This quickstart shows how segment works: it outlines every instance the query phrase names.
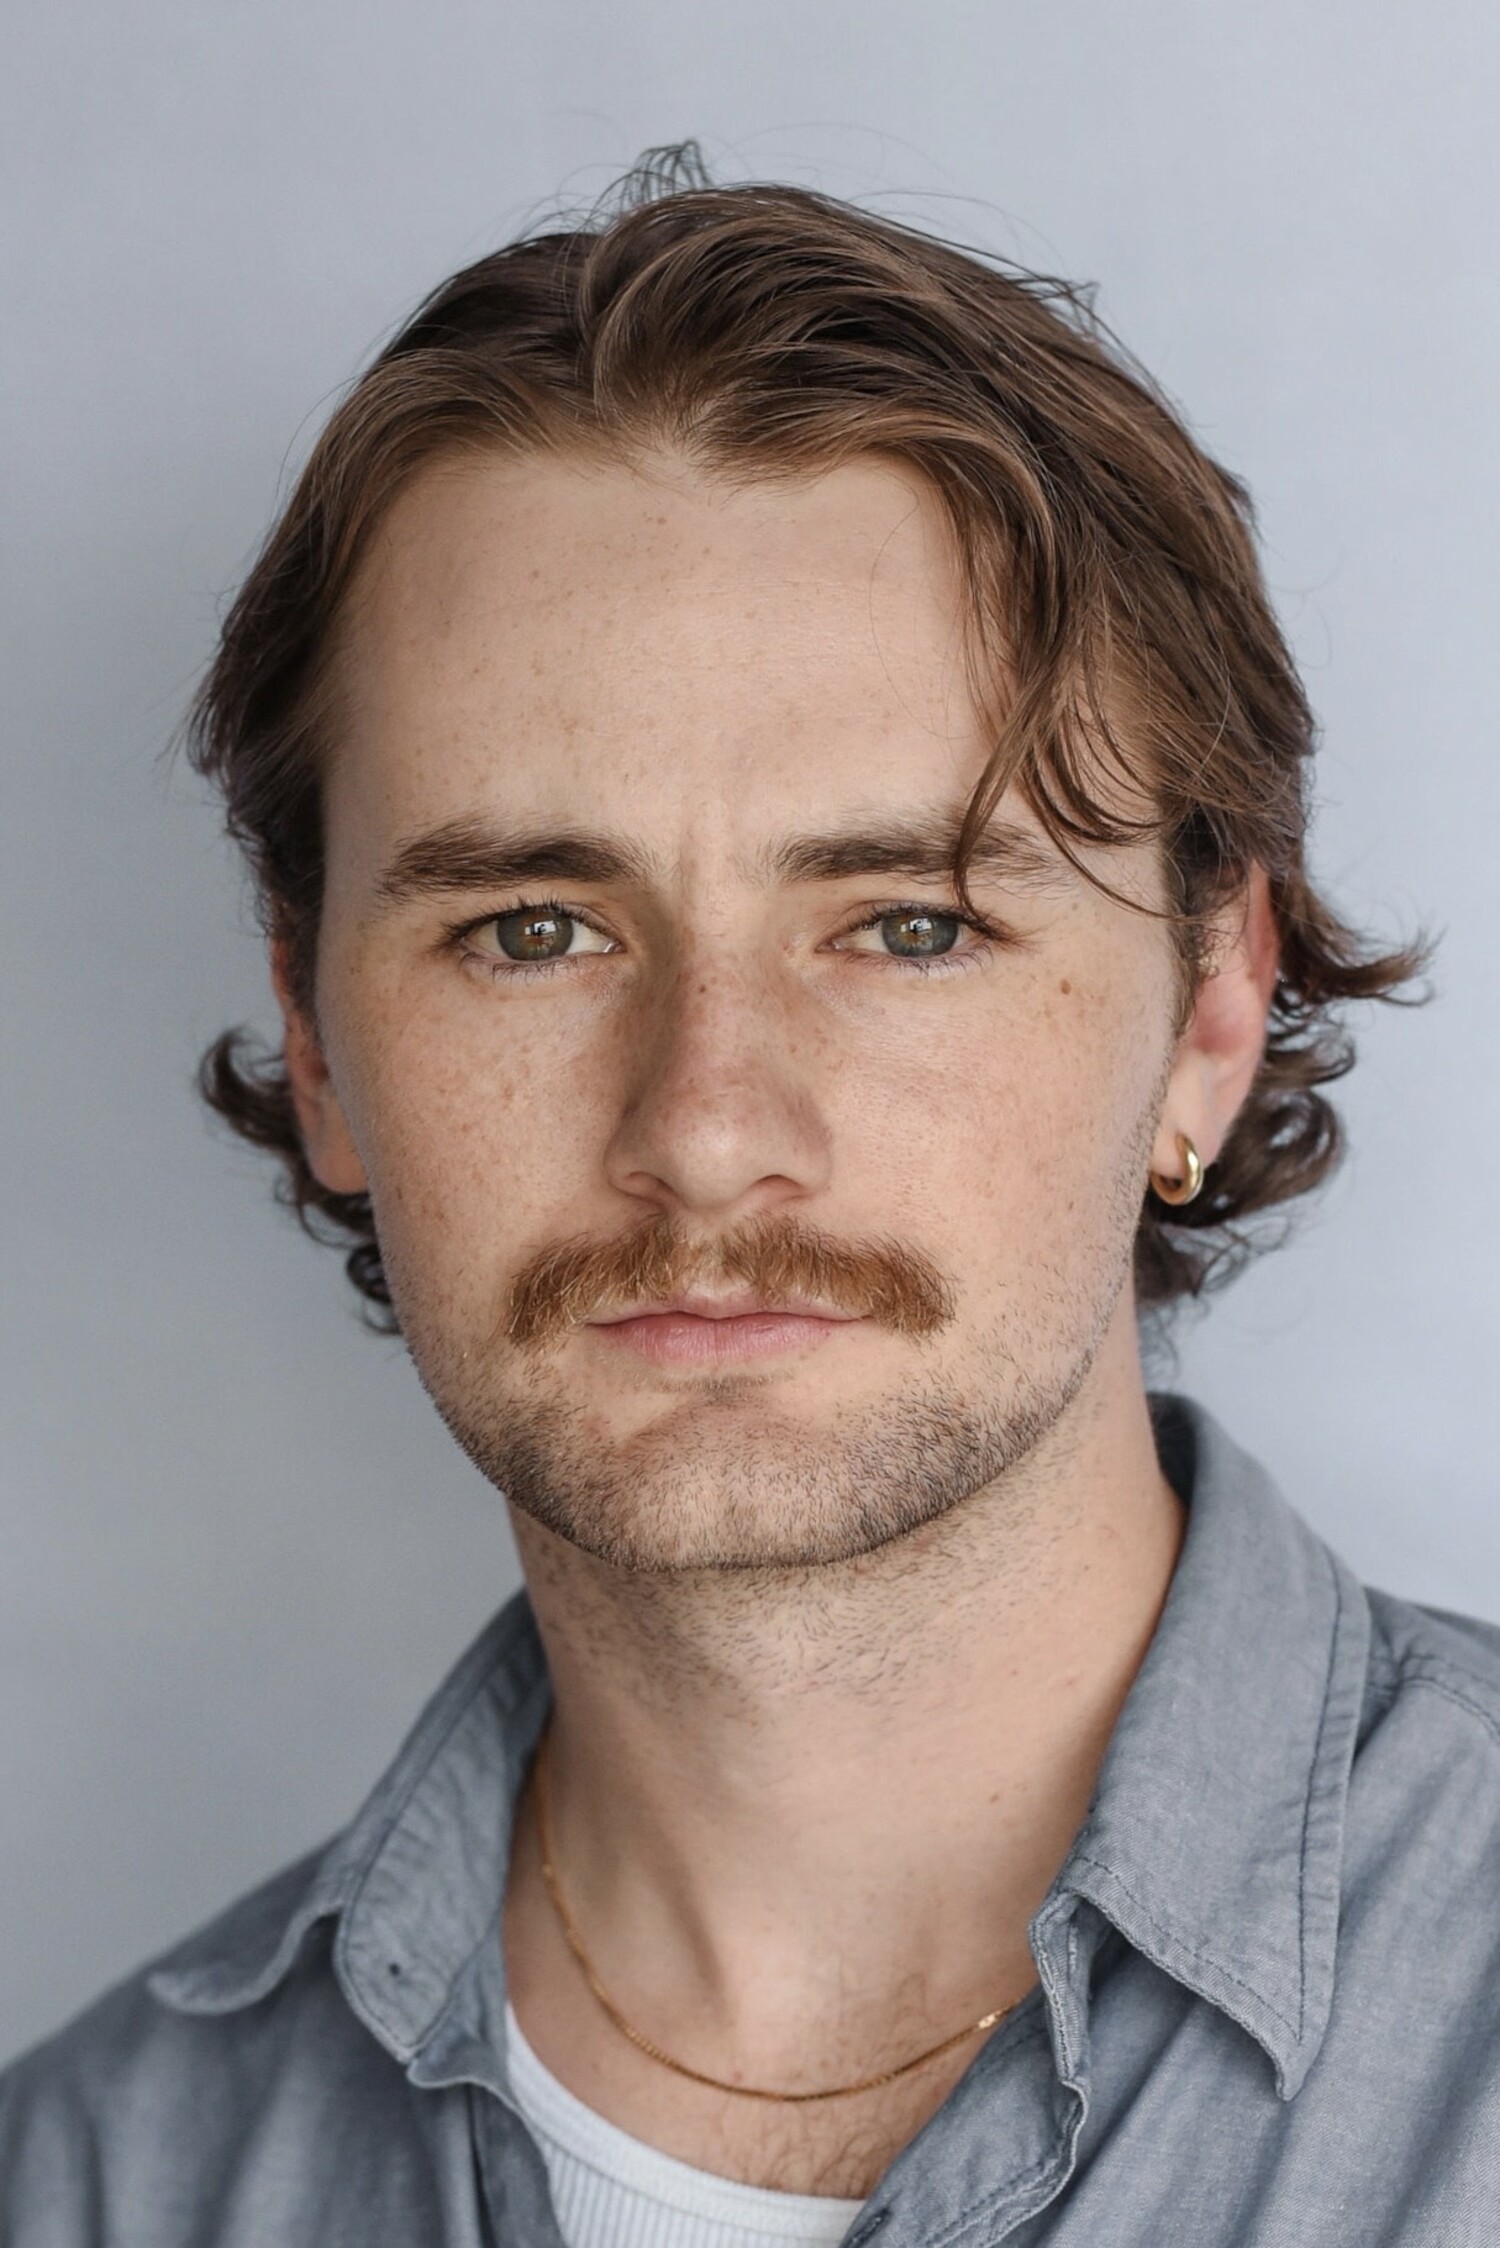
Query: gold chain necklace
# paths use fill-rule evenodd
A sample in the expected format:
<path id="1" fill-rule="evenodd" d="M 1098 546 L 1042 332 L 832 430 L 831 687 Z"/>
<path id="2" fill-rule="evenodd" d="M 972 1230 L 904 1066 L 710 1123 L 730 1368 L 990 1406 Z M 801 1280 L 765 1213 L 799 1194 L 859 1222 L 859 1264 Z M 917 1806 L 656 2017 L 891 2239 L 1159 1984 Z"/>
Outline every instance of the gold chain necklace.
<path id="1" fill-rule="evenodd" d="M 695 2069 L 670 2056 L 629 2022 L 603 1984 L 583 1942 L 563 1894 L 556 1868 L 551 1826 L 548 1773 L 549 1727 L 539 1745 L 535 1761 L 536 1805 L 542 1876 L 568 1945 L 600 2007 L 618 2031 L 644 2054 L 682 2077 L 715 2090 L 764 2101 L 798 2104 L 846 2097 L 898 2081 L 971 2038 L 994 2028 L 1019 2002 L 987 2012 L 979 2020 L 945 2038 L 900 2065 L 852 2083 L 815 2091 L 784 2091 L 728 2082 Z"/>

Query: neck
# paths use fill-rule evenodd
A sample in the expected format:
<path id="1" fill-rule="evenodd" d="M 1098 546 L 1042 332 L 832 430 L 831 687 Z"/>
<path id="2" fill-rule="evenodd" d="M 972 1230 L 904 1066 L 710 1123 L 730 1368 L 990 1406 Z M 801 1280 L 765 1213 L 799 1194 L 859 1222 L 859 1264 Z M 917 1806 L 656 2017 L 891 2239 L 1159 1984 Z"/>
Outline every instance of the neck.
<path id="1" fill-rule="evenodd" d="M 1132 1324 L 1124 1348 L 1113 1334 L 1068 1412 L 1026 1460 L 924 1531 L 834 1570 L 633 1575 L 593 1560 L 523 1516 L 514 1525 L 555 1689 L 552 1791 L 560 1870 L 597 1962 L 634 1962 L 626 1987 L 650 1992 L 652 2034 L 700 2052 L 729 2048 L 772 2081 L 834 2009 L 854 2049 L 886 2051 L 892 2014 L 939 2029 L 1020 1996 L 1034 1979 L 1025 1932 L 1083 1818 L 1112 1729 L 1155 1626 L 1180 1544 L 1183 1511 L 1157 1465 Z"/>

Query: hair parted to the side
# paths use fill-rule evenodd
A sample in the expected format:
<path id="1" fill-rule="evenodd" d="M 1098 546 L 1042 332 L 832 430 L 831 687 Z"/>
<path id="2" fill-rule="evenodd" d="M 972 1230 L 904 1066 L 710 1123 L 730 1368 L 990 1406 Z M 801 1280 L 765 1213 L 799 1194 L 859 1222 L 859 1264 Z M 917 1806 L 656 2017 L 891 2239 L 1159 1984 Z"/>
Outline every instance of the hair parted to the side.
<path id="1" fill-rule="evenodd" d="M 877 453 L 924 477 L 946 510 L 968 593 L 972 675 L 996 745 L 965 822 L 965 850 L 1014 784 L 1064 853 L 1151 839 L 1164 854 L 1184 1024 L 1205 971 L 1210 918 L 1242 893 L 1252 864 L 1266 868 L 1281 950 L 1266 1047 L 1254 1086 L 1196 1201 L 1173 1209 L 1145 1195 L 1134 1255 L 1137 1303 L 1157 1310 L 1225 1279 L 1272 1236 L 1249 1224 L 1321 1183 L 1341 1154 L 1340 1121 L 1321 1089 L 1351 1068 L 1354 1046 L 1339 1010 L 1352 1000 L 1397 999 L 1431 957 L 1427 941 L 1382 951 L 1341 919 L 1313 885 L 1306 863 L 1315 725 L 1262 582 L 1246 491 L 1196 445 L 1173 410 L 1095 317 L 1089 295 L 800 188 L 710 184 L 692 145 L 653 153 L 587 221 L 521 239 L 460 272 L 429 296 L 333 414 L 233 606 L 188 722 L 193 763 L 223 790 L 230 829 L 250 859 L 266 931 L 283 947 L 297 1001 L 311 1019 L 324 861 L 320 801 L 330 651 L 342 604 L 374 528 L 411 477 L 436 457 L 468 450 L 598 449 L 629 460 L 666 447 L 734 479 L 796 478 Z M 308 1167 L 281 1056 L 229 1030 L 205 1054 L 199 1078 L 207 1102 L 246 1139 L 281 1159 L 281 1193 L 311 1230 L 348 1248 L 347 1269 L 375 1324 L 395 1324 L 368 1198 L 328 1192 Z"/>

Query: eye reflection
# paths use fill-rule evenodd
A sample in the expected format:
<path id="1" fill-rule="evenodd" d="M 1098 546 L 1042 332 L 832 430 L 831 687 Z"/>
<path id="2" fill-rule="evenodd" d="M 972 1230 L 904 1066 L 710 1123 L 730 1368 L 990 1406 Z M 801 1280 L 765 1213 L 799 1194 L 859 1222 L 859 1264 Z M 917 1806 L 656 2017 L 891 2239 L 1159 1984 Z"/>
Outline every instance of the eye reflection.
<path id="1" fill-rule="evenodd" d="M 962 924 L 957 917 L 926 910 L 906 910 L 882 916 L 875 926 L 880 933 L 886 950 L 895 956 L 913 958 L 930 958 L 946 953 L 956 944 Z"/>
<path id="2" fill-rule="evenodd" d="M 570 950 L 577 925 L 571 917 L 554 911 L 533 908 L 517 910 L 497 916 L 492 924 L 500 950 L 510 959 L 521 963 L 563 958 Z"/>

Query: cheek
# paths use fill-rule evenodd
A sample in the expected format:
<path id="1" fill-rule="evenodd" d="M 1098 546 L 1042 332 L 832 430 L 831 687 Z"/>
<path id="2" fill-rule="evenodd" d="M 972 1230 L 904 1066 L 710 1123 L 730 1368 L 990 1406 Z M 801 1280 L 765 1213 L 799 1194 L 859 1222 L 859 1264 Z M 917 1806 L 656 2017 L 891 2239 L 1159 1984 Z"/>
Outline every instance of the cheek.
<path id="1" fill-rule="evenodd" d="M 441 993 L 373 977 L 353 992 L 333 1054 L 344 1102 L 366 1171 L 381 1238 L 401 1261 L 408 1243 L 418 1250 L 422 1267 L 455 1285 L 465 1272 L 487 1277 L 508 1260 L 510 1246 L 556 1226 L 558 1207 L 577 1202 L 596 1178 L 620 1039 L 606 1026 L 563 1023 L 563 1014 L 494 1002 L 478 980 Z"/>
<path id="2" fill-rule="evenodd" d="M 882 1173 L 935 1245 L 945 1239 L 953 1270 L 997 1260 L 1009 1268 L 1038 1261 L 1055 1270 L 1072 1241 L 1081 1259 L 1096 1257 L 1102 1240 L 1133 1220 L 1135 1169 L 1144 1195 L 1148 1149 L 1141 1142 L 1166 1056 L 1167 1024 L 1157 1020 L 1149 995 L 1077 970 L 1036 980 L 1006 996 L 1008 1003 L 937 1027 L 922 1042 L 919 1061 L 894 1066 L 845 1108 L 844 1130 L 861 1148 L 860 1167 L 876 1194 Z"/>

